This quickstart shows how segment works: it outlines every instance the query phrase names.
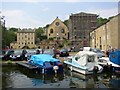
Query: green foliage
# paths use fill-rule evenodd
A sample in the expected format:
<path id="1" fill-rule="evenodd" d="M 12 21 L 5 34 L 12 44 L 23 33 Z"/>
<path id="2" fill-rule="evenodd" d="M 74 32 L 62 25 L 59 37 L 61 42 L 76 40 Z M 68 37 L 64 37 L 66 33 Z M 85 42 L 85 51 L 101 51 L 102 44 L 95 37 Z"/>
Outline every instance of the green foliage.
<path id="1" fill-rule="evenodd" d="M 47 28 L 48 28 L 50 24 L 48 24 L 44 27 Z"/>
<path id="2" fill-rule="evenodd" d="M 17 28 L 13 28 L 13 27 L 8 30 L 11 31 L 17 32 L 19 30 Z"/>
<path id="3" fill-rule="evenodd" d="M 109 20 L 115 17 L 113 16 L 112 16 L 108 18 Z"/>
<path id="4" fill-rule="evenodd" d="M 106 23 L 108 20 L 107 18 L 103 18 L 101 17 L 97 19 L 97 23 L 99 27 L 100 26 Z"/>
<path id="5" fill-rule="evenodd" d="M 7 61 L 8 66 L 9 65 L 12 65 L 12 61 L 8 60 L 10 61 Z"/>
<path id="6" fill-rule="evenodd" d="M 55 39 L 53 38 L 49 38 L 49 40 L 53 41 Z"/>
<path id="7" fill-rule="evenodd" d="M 44 34 L 44 29 L 41 27 L 39 27 L 39 28 L 35 30 L 36 37 L 36 41 L 34 42 L 39 43 L 37 42 L 44 40 L 42 39 L 47 39 L 47 36 L 42 34 Z"/>
<path id="8" fill-rule="evenodd" d="M 14 31 L 13 29 L 9 30 L 7 30 L 7 29 L 3 27 L 2 30 L 2 48 L 6 48 L 6 46 L 10 46 L 10 42 L 11 43 L 14 41 L 16 41 L 17 36 Z"/>
<path id="9" fill-rule="evenodd" d="M 68 28 L 68 20 L 64 20 L 63 24 L 64 23 Z"/>

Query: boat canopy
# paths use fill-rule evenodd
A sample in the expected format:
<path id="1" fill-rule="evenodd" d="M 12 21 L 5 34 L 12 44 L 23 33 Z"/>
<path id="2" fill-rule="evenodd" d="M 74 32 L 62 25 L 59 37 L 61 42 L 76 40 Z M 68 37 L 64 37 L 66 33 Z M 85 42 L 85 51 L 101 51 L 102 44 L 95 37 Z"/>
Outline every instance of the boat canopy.
<path id="1" fill-rule="evenodd" d="M 75 58 L 74 58 L 77 63 L 78 61 L 79 65 L 84 66 L 89 62 L 96 62 L 98 60 L 97 55 L 97 54 L 91 51 L 79 51 L 75 56 Z"/>
<path id="2" fill-rule="evenodd" d="M 47 54 L 39 54 L 35 55 L 32 55 L 30 59 L 31 60 L 36 64 L 41 65 L 43 66 L 44 62 L 53 62 L 60 61 L 60 60 L 53 58 L 51 55 Z"/>

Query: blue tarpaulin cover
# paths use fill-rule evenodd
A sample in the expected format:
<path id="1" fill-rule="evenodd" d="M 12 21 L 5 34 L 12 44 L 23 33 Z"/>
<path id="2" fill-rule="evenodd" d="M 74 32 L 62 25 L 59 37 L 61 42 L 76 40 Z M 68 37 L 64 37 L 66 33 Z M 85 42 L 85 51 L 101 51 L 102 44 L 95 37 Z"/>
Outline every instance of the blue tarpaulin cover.
<path id="1" fill-rule="evenodd" d="M 51 55 L 47 54 L 39 54 L 35 55 L 32 55 L 30 59 L 31 60 L 36 64 L 38 64 L 42 66 L 43 66 L 43 63 L 46 62 L 53 62 L 60 61 L 60 60 L 53 58 Z"/>

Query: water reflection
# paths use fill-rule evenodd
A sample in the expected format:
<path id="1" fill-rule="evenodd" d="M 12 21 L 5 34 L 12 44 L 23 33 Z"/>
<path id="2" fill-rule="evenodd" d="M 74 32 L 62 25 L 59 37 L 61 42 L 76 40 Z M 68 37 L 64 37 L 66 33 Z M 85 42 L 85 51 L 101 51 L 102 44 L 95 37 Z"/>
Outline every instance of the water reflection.
<path id="1" fill-rule="evenodd" d="M 3 78 L 2 76 L 3 82 L 3 88 L 9 88 L 7 87 L 18 88 L 110 88 L 120 88 L 120 76 L 118 75 L 119 76 L 109 73 L 100 74 L 94 75 L 88 75 L 86 76 L 75 72 L 71 72 L 67 70 L 64 71 L 66 72 L 56 75 L 48 75 L 36 74 L 36 72 L 34 71 L 29 70 L 25 68 L 17 67 L 10 67 L 6 66 L 8 67 L 3 67 Z"/>

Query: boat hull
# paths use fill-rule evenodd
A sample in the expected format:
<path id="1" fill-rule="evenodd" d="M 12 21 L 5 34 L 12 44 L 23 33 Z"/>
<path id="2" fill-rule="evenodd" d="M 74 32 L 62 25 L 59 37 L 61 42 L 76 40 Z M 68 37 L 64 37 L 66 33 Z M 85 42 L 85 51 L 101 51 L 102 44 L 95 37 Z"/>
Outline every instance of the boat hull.
<path id="1" fill-rule="evenodd" d="M 63 71 L 63 66 L 56 66 L 59 68 L 55 70 L 53 65 L 53 67 L 44 68 L 41 66 L 42 67 L 38 67 L 37 71 L 39 72 L 37 73 L 48 74 L 53 74 L 62 73 Z"/>
<path id="2" fill-rule="evenodd" d="M 69 70 L 70 68 L 70 71 L 74 71 L 85 75 L 89 75 L 94 73 L 94 71 L 93 70 L 89 71 L 84 69 L 73 66 L 69 64 L 66 64 L 66 66 Z M 103 71 L 101 70 L 99 71 L 97 72 L 100 73 Z"/>
<path id="3" fill-rule="evenodd" d="M 113 67 L 113 71 L 118 74 L 120 74 L 120 67 Z"/>

